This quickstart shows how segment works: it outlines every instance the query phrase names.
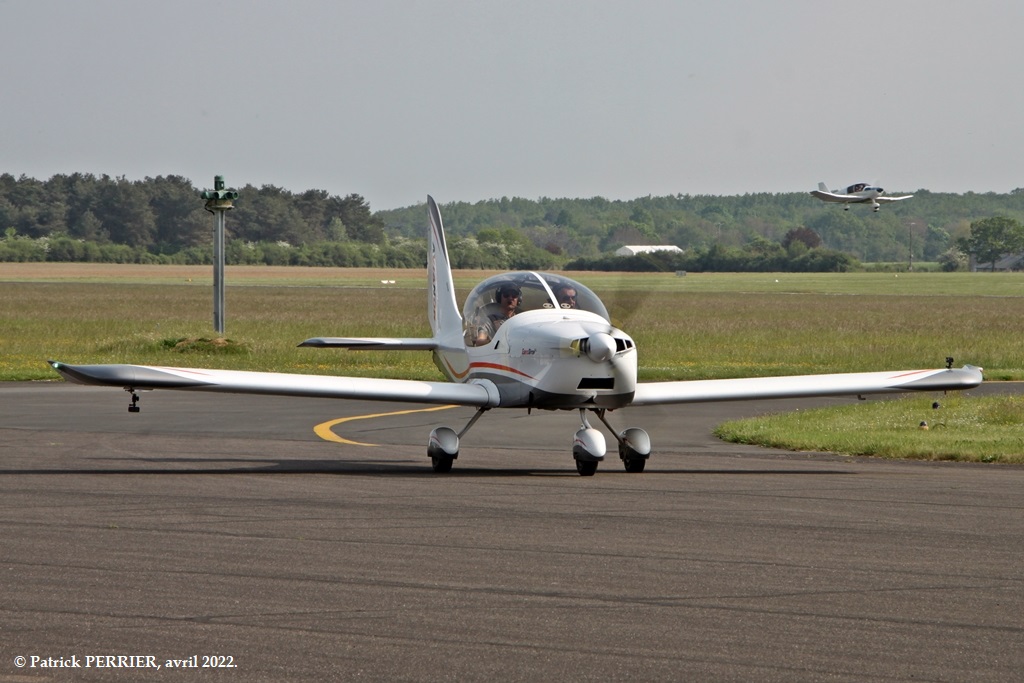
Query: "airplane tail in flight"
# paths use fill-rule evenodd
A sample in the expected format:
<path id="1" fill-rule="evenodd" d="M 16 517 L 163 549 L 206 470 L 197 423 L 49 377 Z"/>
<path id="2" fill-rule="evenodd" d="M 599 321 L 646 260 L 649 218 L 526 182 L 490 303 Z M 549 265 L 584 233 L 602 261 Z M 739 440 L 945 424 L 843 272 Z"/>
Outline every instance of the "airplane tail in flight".
<path id="1" fill-rule="evenodd" d="M 819 182 L 818 185 L 818 189 L 823 192 L 829 192 L 829 190 L 827 186 L 824 182 Z"/>

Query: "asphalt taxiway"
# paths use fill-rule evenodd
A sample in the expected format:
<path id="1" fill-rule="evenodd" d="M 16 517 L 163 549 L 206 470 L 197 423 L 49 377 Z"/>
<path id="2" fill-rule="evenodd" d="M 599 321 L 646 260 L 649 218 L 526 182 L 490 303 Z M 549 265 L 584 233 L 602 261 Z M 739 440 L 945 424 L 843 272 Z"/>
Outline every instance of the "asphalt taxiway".
<path id="1" fill-rule="evenodd" d="M 127 413 L 127 393 L 51 382 L 0 384 L 0 506 L 4 541 L 0 568 L 0 680 L 318 680 L 360 678 L 375 680 L 1013 680 L 1024 668 L 1024 467 L 898 462 L 774 450 L 720 443 L 710 432 L 723 419 L 848 399 L 710 404 L 618 411 L 614 424 L 647 428 L 656 451 L 644 474 L 626 474 L 613 453 L 592 478 L 578 477 L 570 453 L 576 413 L 489 413 L 469 432 L 451 475 L 434 475 L 424 452 L 428 432 L 440 423 L 461 427 L 473 410 L 418 411 L 415 405 L 166 392 L 143 392 L 138 415 Z M 152 656 L 157 661 L 232 663 L 226 670 L 53 669 L 18 667 L 16 657 L 79 657 L 91 655 Z"/>

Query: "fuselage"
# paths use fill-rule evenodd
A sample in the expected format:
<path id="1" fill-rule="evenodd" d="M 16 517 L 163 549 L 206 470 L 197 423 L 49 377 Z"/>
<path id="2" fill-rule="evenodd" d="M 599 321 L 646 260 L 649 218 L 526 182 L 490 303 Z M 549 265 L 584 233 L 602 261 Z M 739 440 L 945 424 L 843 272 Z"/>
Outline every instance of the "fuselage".
<path id="1" fill-rule="evenodd" d="M 500 395 L 500 407 L 533 407 L 541 409 L 568 409 L 586 407 L 615 409 L 631 403 L 636 387 L 637 357 L 635 343 L 629 335 L 613 326 L 603 305 L 591 291 L 580 284 L 560 276 L 529 272 L 503 274 L 484 281 L 469 296 L 464 309 L 463 329 L 458 340 L 453 336 L 435 352 L 435 363 L 452 381 L 490 383 Z M 494 299 L 500 298 L 501 287 L 512 287 L 519 292 L 520 307 L 508 318 Z M 559 292 L 572 291 L 578 295 L 570 304 L 559 304 Z"/>

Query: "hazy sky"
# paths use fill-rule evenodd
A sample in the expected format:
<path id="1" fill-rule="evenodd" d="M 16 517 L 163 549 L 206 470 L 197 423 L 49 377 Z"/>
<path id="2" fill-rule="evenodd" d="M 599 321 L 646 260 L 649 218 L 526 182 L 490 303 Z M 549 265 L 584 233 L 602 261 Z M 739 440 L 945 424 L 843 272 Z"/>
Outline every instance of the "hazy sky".
<path id="1" fill-rule="evenodd" d="M 891 190 L 1006 192 L 1024 185 L 1024 3 L 1019 0 L 865 0 L 843 3 L 795 0 L 769 2 L 604 0 L 570 1 L 343 0 L 307 1 L 0 0 L 0 172 L 41 178 L 78 171 L 137 179 L 176 173 L 206 188 L 220 172 L 231 186 L 272 184 L 297 192 L 315 187 L 339 195 L 361 193 L 375 210 L 413 205 L 431 194 L 441 203 L 518 196 L 631 198 L 648 195 L 810 191 L 823 179 L 831 188 L 857 181 L 876 182 Z"/>

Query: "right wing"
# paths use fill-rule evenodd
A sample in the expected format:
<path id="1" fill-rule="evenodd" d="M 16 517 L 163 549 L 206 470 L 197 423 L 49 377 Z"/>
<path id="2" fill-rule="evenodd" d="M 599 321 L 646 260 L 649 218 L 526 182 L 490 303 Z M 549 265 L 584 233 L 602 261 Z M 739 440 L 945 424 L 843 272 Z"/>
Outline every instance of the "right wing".
<path id="1" fill-rule="evenodd" d="M 347 377 L 244 371 L 192 369 L 150 366 L 110 364 L 94 365 L 71 365 L 49 360 L 50 365 L 67 380 L 81 384 L 120 387 L 131 390 L 169 389 L 232 393 L 390 401 L 482 407 L 499 405 L 496 388 L 483 383 L 454 383 L 375 378 Z"/>
<path id="2" fill-rule="evenodd" d="M 346 348 L 354 350 L 435 350 L 439 348 L 438 341 L 432 338 L 352 338 L 330 337 L 309 338 L 298 345 L 299 347 Z"/>

